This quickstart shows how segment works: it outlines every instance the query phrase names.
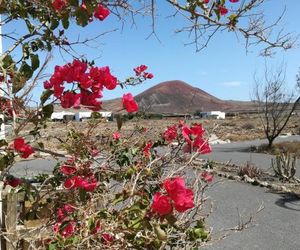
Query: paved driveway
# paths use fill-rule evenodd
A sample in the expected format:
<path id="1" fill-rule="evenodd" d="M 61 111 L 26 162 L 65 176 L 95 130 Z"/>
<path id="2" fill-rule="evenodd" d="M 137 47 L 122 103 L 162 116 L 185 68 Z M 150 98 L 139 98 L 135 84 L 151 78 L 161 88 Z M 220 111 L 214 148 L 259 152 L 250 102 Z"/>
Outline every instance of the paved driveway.
<path id="1" fill-rule="evenodd" d="M 251 213 L 253 215 L 262 203 L 264 205 L 264 209 L 254 217 L 254 221 L 249 228 L 239 232 L 228 232 L 230 235 L 220 241 L 214 243 L 210 246 L 204 248 L 209 250 L 229 249 L 236 250 L 241 249 L 250 250 L 254 249 L 269 250 L 300 250 L 300 199 L 298 198 L 282 194 L 269 193 L 267 189 L 246 184 L 225 180 L 224 182 L 216 185 L 208 192 L 214 203 L 214 211 L 208 219 L 208 224 L 213 226 L 215 233 L 226 228 L 232 228 L 238 225 L 239 220 L 238 211 L 240 212 L 245 222 Z"/>

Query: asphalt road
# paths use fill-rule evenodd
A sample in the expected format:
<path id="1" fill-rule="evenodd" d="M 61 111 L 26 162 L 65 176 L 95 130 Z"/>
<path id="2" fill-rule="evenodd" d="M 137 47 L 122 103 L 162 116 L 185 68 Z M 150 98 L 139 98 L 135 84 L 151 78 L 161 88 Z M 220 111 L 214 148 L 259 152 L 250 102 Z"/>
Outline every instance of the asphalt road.
<path id="1" fill-rule="evenodd" d="M 271 170 L 271 160 L 274 156 L 261 153 L 257 153 L 249 152 L 249 148 L 253 146 L 257 146 L 268 143 L 266 140 L 252 140 L 254 141 L 237 142 L 225 144 L 217 144 L 212 146 L 213 152 L 207 155 L 202 155 L 200 158 L 213 160 L 221 162 L 228 162 L 239 165 L 243 165 L 248 162 L 262 169 L 267 170 Z M 291 136 L 289 137 L 281 137 L 276 139 L 275 142 L 286 141 L 300 141 L 300 136 Z M 300 177 L 300 160 L 297 161 L 298 170 L 296 173 L 297 176 Z"/>
<path id="2" fill-rule="evenodd" d="M 239 183 L 227 180 L 215 186 L 208 192 L 213 202 L 214 212 L 208 217 L 208 224 L 213 227 L 213 239 L 218 239 L 221 235 L 230 234 L 222 240 L 216 241 L 212 241 L 212 245 L 203 249 L 214 249 L 218 250 L 229 249 L 235 250 L 236 249 L 250 250 L 254 249 L 269 250 L 300 250 L 300 199 L 298 198 L 282 194 L 269 193 L 267 189 L 253 186 L 249 184 Z M 251 214 L 255 214 L 257 210 L 262 204 L 265 208 L 253 217 L 254 221 L 249 226 L 249 228 L 237 232 L 231 231 L 224 232 L 223 230 L 236 227 L 239 223 L 239 212 L 245 222 Z"/>

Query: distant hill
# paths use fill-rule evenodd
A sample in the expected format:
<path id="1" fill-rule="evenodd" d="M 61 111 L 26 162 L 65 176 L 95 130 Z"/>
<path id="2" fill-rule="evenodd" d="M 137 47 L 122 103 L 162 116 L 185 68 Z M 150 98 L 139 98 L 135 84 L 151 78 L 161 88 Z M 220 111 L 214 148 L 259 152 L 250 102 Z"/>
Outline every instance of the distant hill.
<path id="1" fill-rule="evenodd" d="M 136 96 L 135 97 L 141 111 L 152 113 L 177 114 L 193 114 L 197 111 L 212 111 L 241 112 L 249 110 L 256 110 L 252 102 L 242 101 L 226 101 L 219 99 L 200 89 L 192 86 L 182 81 L 174 80 L 160 83 L 152 87 Z M 122 99 L 120 98 L 104 101 L 102 107 L 104 111 L 108 111 L 125 113 L 125 110 L 122 110 Z M 55 110 L 60 109 L 57 106 Z"/>
<path id="2" fill-rule="evenodd" d="M 148 112 L 163 113 L 193 113 L 196 111 L 201 110 L 199 111 L 228 110 L 233 105 L 217 98 L 198 88 L 196 88 L 182 81 L 175 80 L 173 81 L 169 81 L 163 82 L 143 92 L 135 97 L 135 99 L 138 103 L 141 110 Z"/>

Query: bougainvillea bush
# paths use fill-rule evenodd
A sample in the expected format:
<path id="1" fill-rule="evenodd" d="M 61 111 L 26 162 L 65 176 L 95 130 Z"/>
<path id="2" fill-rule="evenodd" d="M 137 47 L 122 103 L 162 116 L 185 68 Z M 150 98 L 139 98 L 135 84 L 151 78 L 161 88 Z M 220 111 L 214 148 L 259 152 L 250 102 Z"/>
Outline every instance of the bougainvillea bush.
<path id="1" fill-rule="evenodd" d="M 140 65 L 133 69 L 133 75 L 122 82 L 112 73 L 110 67 L 105 65 L 97 65 L 85 58 L 76 58 L 62 65 L 56 65 L 50 75 L 42 81 L 44 89 L 37 109 L 28 108 L 26 100 L 26 88 L 30 79 L 39 80 L 41 53 L 52 50 L 54 46 L 69 47 L 69 42 L 63 34 L 74 18 L 78 26 L 85 26 L 94 21 L 105 21 L 111 14 L 109 2 L 53 0 L 55 1 L 11 1 L 1 5 L 1 11 L 8 16 L 6 20 L 23 19 L 28 29 L 28 34 L 16 41 L 11 49 L 2 54 L 1 61 L 2 82 L 0 87 L 4 93 L 1 108 L 7 117 L 13 121 L 13 133 L 10 141 L 1 140 L 1 166 L 4 189 L 10 192 L 22 192 L 32 205 L 21 218 L 41 218 L 45 223 L 38 225 L 29 241 L 26 233 L 18 235 L 18 239 L 9 243 L 16 248 L 21 248 L 21 242 L 25 237 L 30 249 L 154 249 L 196 247 L 209 240 L 209 231 L 205 226 L 205 215 L 202 210 L 205 200 L 204 191 L 212 179 L 211 173 L 190 170 L 193 158 L 200 154 L 205 154 L 211 151 L 201 124 L 186 125 L 183 120 L 165 129 L 158 141 L 144 141 L 145 128 L 137 129 L 129 138 L 122 134 L 121 126 L 112 134 L 107 136 L 105 143 L 98 140 L 93 131 L 103 122 L 96 114 L 89 124 L 89 128 L 86 132 L 73 130 L 68 131 L 67 140 L 61 140 L 61 147 L 67 151 L 66 155 L 59 160 L 59 164 L 54 168 L 53 175 L 37 176 L 38 183 L 33 183 L 24 176 L 20 178 L 11 175 L 9 169 L 17 160 L 38 157 L 38 152 L 44 150 L 43 145 L 34 143 L 40 136 L 39 130 L 46 127 L 53 110 L 53 104 L 58 103 L 64 109 L 73 108 L 77 109 L 86 108 L 94 112 L 101 110 L 103 90 L 113 91 L 117 86 L 123 87 L 139 84 L 154 77 L 146 65 Z M 130 113 L 137 112 L 139 108 L 131 93 L 124 93 L 120 107 Z M 11 52 L 17 47 L 21 47 L 23 52 L 22 58 L 18 61 Z M 29 124 L 35 128 L 27 134 L 23 134 L 22 129 Z M 39 212 L 44 209 L 48 212 L 41 217 Z M 31 84 L 31 89 L 37 85 Z"/>
<path id="2" fill-rule="evenodd" d="M 129 137 L 122 133 L 122 117 L 118 115 L 118 125 L 115 132 L 109 135 L 95 135 L 94 131 L 104 123 L 96 112 L 102 109 L 101 99 L 105 90 L 112 91 L 119 86 L 123 88 L 140 84 L 154 77 L 147 65 L 138 65 L 134 68 L 131 76 L 124 80 L 118 79 L 113 70 L 105 64 L 98 65 L 87 56 L 79 56 L 73 45 L 85 44 L 90 40 L 78 41 L 71 41 L 66 34 L 70 26 L 84 27 L 93 22 L 104 22 L 112 15 L 120 16 L 120 12 L 130 16 L 137 14 L 144 8 L 146 14 L 153 10 L 153 1 L 139 1 L 131 6 L 128 1 L 70 0 L 5 0 L 0 2 L 1 25 L 8 25 L 13 22 L 23 28 L 21 35 L 9 32 L 1 35 L 10 42 L 8 49 L 0 56 L 1 89 L 0 110 L 12 123 L 12 133 L 9 140 L 0 140 L 1 154 L 0 158 L 1 176 L 4 189 L 9 192 L 22 192 L 32 205 L 22 219 L 34 217 L 44 219 L 45 223 L 32 230 L 29 237 L 26 231 L 9 243 L 18 250 L 25 237 L 31 249 L 197 249 L 210 238 L 210 233 L 205 224 L 206 215 L 203 208 L 206 199 L 204 192 L 214 178 L 210 172 L 192 169 L 193 160 L 202 154 L 210 153 L 211 149 L 203 127 L 199 124 L 187 125 L 183 120 L 164 129 L 158 141 L 145 140 L 147 128 L 137 128 Z M 94 112 L 93 119 L 89 121 L 88 129 L 84 131 L 68 130 L 66 140 L 60 139 L 61 147 L 67 152 L 64 156 L 53 150 L 45 149 L 42 143 L 34 143 L 41 137 L 40 130 L 47 127 L 48 121 L 54 109 L 54 103 L 58 103 L 64 109 L 73 108 L 77 109 L 86 108 Z M 214 26 L 227 27 L 229 31 L 234 30 L 240 17 L 256 6 L 254 1 L 250 1 L 239 9 L 237 6 L 238 0 L 207 1 L 186 1 L 184 8 L 176 1 L 166 1 L 178 9 L 189 12 L 192 20 L 203 18 Z M 20 178 L 10 175 L 10 169 L 19 159 L 31 159 L 39 156 L 38 152 L 46 152 L 61 157 L 51 176 L 43 175 L 36 177 L 39 183 L 33 183 L 24 176 Z M 71 59 L 48 70 L 46 80 L 43 73 L 49 60 L 48 53 L 54 51 L 63 53 Z M 129 113 L 137 112 L 139 108 L 131 93 L 126 91 L 119 106 Z M 30 92 L 42 83 L 44 89 L 36 108 L 29 108 Z M 263 37 L 255 29 L 255 34 L 250 34 L 246 37 Z M 23 132 L 28 123 L 32 129 L 27 134 Z M 11 239 L 9 234 L 3 231 L 7 241 Z M 42 210 L 48 212 L 39 217 Z M 59 53 L 53 53 L 54 59 Z"/>

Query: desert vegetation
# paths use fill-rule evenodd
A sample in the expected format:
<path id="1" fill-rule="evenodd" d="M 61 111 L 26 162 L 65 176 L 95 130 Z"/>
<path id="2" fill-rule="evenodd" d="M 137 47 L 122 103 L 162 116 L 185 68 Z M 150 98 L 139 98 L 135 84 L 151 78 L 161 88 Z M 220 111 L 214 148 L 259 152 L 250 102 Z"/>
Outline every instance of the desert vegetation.
<path id="1" fill-rule="evenodd" d="M 199 156 L 211 153 L 212 149 L 208 138 L 213 133 L 222 139 L 245 140 L 263 137 L 264 130 L 256 117 L 248 117 L 241 116 L 221 121 L 208 120 L 168 119 L 140 119 L 134 115 L 139 110 L 139 106 L 128 88 L 141 84 L 153 78 L 150 65 L 139 64 L 133 67 L 128 77 L 124 79 L 118 78 L 111 67 L 90 59 L 87 51 L 81 49 L 93 42 L 99 43 L 106 32 L 82 40 L 67 35 L 71 32 L 81 32 L 88 24 L 97 22 L 100 27 L 109 18 L 115 17 L 115 22 L 121 23 L 130 17 L 135 25 L 136 15 L 149 16 L 152 23 L 150 36 L 155 36 L 155 20 L 157 1 L 138 1 L 133 4 L 129 1 L 69 0 L 36 0 L 32 1 L 2 0 L 0 4 L 0 12 L 3 17 L 1 28 L 12 23 L 23 28 L 20 33 L 12 32 L 0 34 L 8 42 L 0 58 L 1 113 L 11 122 L 12 130 L 8 137 L 0 140 L 1 153 L 0 160 L 1 198 L 1 240 L 7 249 L 198 249 L 211 240 L 211 229 L 206 225 L 207 217 L 211 214 L 206 193 L 212 183 L 217 164 L 199 164 Z M 176 32 L 186 32 L 194 34 L 192 41 L 198 51 L 206 47 L 214 34 L 224 29 L 239 35 L 245 40 L 247 49 L 256 44 L 262 44 L 260 54 L 268 56 L 278 49 L 288 50 L 293 47 L 295 40 L 289 33 L 285 34 L 281 31 L 275 37 L 270 35 L 282 17 L 272 24 L 263 23 L 264 13 L 258 10 L 265 0 L 240 1 L 236 0 L 208 1 L 167 1 L 168 6 L 175 10 L 175 16 L 182 14 L 189 20 L 187 26 Z M 20 161 L 35 164 L 32 160 L 44 158 L 58 159 L 51 174 L 42 174 L 30 179 L 11 174 L 11 169 Z M 120 101 L 116 122 L 106 122 L 96 112 L 102 109 L 102 97 L 106 92 L 115 91 L 118 86 L 126 90 Z M 86 108 L 94 112 L 90 120 L 82 122 L 71 121 L 63 123 L 49 121 L 57 103 L 64 109 Z M 251 165 L 239 169 L 239 175 L 255 184 L 259 181 L 250 179 L 264 174 Z M 41 86 L 43 91 L 34 108 L 29 104 L 33 102 L 31 92 Z M 292 117 L 279 132 L 289 131 L 293 125 Z M 235 231 L 243 230 L 252 220 L 239 224 Z M 285 179 L 286 183 L 293 178 L 294 166 Z M 50 59 L 59 55 L 64 59 L 57 58 L 51 67 Z"/>

